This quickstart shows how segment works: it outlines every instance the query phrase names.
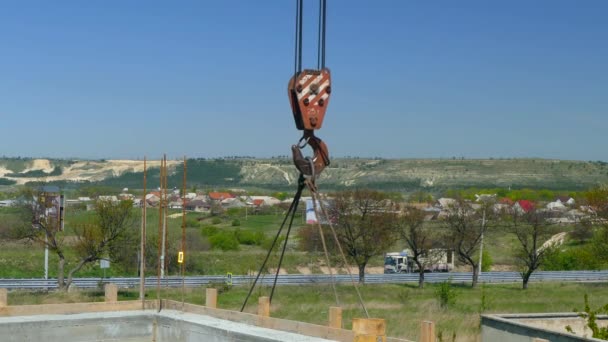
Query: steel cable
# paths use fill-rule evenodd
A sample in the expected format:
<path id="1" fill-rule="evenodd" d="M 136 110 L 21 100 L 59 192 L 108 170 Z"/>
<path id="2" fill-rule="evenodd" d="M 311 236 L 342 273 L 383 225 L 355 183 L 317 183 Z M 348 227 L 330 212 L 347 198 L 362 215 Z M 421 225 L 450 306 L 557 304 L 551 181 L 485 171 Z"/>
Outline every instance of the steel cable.
<path id="1" fill-rule="evenodd" d="M 299 182 L 298 188 L 293 200 L 291 204 L 273 241 L 261 266 L 251 287 L 242 306 L 240 310 L 242 313 L 258 281 L 261 274 L 267 263 L 271 253 L 275 246 L 289 216 L 294 214 L 297 207 L 297 203 L 305 186 L 303 182 Z M 304 175 L 300 174 L 300 179 L 302 179 Z M 298 199 L 296 202 L 296 198 Z M 276 278 L 275 283 L 276 285 Z"/>
<path id="2" fill-rule="evenodd" d="M 322 211 L 326 218 L 331 230 L 337 246 L 342 258 L 345 267 L 350 277 L 351 282 L 354 287 L 358 297 L 361 306 L 367 318 L 370 317 L 357 284 L 354 280 L 351 270 L 344 253 L 337 235 L 330 218 L 324 205 L 323 202 L 317 199 Z M 319 195 L 315 192 L 312 192 L 313 198 Z"/>

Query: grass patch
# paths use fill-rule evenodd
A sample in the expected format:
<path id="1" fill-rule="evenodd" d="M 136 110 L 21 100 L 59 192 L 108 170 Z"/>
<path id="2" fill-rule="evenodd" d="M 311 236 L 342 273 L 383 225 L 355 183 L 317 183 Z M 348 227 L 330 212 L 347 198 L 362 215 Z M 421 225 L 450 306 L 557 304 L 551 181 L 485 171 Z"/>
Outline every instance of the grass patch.
<path id="1" fill-rule="evenodd" d="M 453 289 L 457 292 L 456 301 L 450 306 L 443 309 L 435 295 L 438 285 L 427 285 L 423 290 L 408 284 L 378 284 L 361 286 L 361 292 L 371 316 L 387 319 L 388 336 L 418 340 L 420 320 L 432 320 L 436 322 L 436 331 L 449 338 L 456 332 L 457 341 L 479 341 L 480 313 L 500 313 L 571 312 L 573 307 L 580 307 L 584 292 L 588 294 L 592 302 L 600 304 L 608 303 L 608 283 L 533 283 L 528 290 L 521 290 L 519 284 L 504 284 L 490 285 L 473 289 L 464 285 L 453 285 Z M 274 317 L 307 322 L 323 325 L 327 324 L 328 308 L 337 304 L 331 286 L 321 285 L 310 285 L 306 286 L 282 286 L 277 288 L 270 313 Z M 53 303 L 103 300 L 103 291 L 76 291 L 75 293 L 14 291 L 9 294 L 9 305 Z M 338 290 L 340 302 L 343 309 L 344 328 L 351 329 L 352 318 L 364 316 L 358 303 L 357 296 L 352 286 L 339 285 Z M 224 309 L 239 310 L 249 288 L 241 285 L 218 294 L 218 306 Z M 188 288 L 183 295 L 186 302 L 197 304 L 205 304 L 205 288 Z M 268 296 L 270 287 L 255 288 L 245 312 L 255 313 L 258 296 Z M 161 289 L 161 298 L 182 301 L 182 292 L 178 289 Z M 119 291 L 119 300 L 135 300 L 138 296 L 136 290 Z M 145 298 L 156 299 L 156 291 L 149 288 Z"/>

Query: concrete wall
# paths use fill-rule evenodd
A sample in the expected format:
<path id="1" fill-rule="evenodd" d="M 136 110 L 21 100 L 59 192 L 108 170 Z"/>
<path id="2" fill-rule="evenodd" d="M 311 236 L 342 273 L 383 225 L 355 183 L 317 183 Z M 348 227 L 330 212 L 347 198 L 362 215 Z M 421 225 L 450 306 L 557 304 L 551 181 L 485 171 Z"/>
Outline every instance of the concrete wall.
<path id="1" fill-rule="evenodd" d="M 312 337 L 281 331 L 268 329 L 214 318 L 212 317 L 180 312 L 171 310 L 166 310 L 157 315 L 157 342 L 187 342 L 192 341 L 221 342 L 225 341 L 234 342 L 248 341 L 255 342 L 282 342 L 287 341 L 300 342 L 330 342 L 330 340 Z"/>
<path id="2" fill-rule="evenodd" d="M 45 315 L 10 317 L 0 318 L 0 341 L 7 342 L 40 341 L 51 342 L 127 341 L 131 342 L 152 341 L 153 327 L 151 314 L 144 314 L 140 312 L 110 312 L 102 314 L 94 313 L 89 313 L 70 315 Z"/>
<path id="3" fill-rule="evenodd" d="M 195 341 L 218 342 L 242 342 L 246 341 L 255 342 L 281 342 L 285 341 L 304 342 L 330 342 L 330 340 L 248 325 L 190 313 L 185 313 L 172 310 L 164 310 L 158 314 L 154 311 L 101 312 L 66 315 L 45 315 L 6 317 L 0 318 L 0 341 L 5 342 L 40 341 L 49 342 L 90 342 L 94 341 L 149 342 L 155 337 L 157 342 L 186 342 Z"/>
<path id="4" fill-rule="evenodd" d="M 46 342 L 101 341 L 121 341 L 130 342 L 151 341 L 154 333 L 158 334 L 158 341 L 173 341 L 210 340 L 211 336 L 222 336 L 218 341 L 280 341 L 286 338 L 259 340 L 260 336 L 250 334 L 246 332 L 265 328 L 263 336 L 271 336 L 275 333 L 286 334 L 290 341 L 346 341 L 350 342 L 354 340 L 354 331 L 271 317 L 263 317 L 252 314 L 206 307 L 167 300 L 162 300 L 161 313 L 157 315 L 158 302 L 153 300 L 143 302 L 137 301 L 55 304 L 10 306 L 0 307 L 0 341 L 42 341 Z M 213 324 L 219 328 L 214 330 L 202 324 L 189 323 L 178 320 L 178 316 L 168 316 L 172 309 L 183 314 L 192 314 L 197 317 L 210 316 L 219 319 Z M 228 329 L 216 322 L 225 320 L 240 324 L 236 327 L 245 326 L 246 330 Z M 388 337 L 387 342 L 412 342 L 407 340 Z M 36 335 L 41 331 L 49 331 L 50 339 L 44 339 L 42 335 Z M 149 326 L 142 323 L 148 321 Z M 183 329 L 175 329 L 179 325 Z M 115 317 L 129 317 L 124 319 Z M 136 328 L 130 330 L 131 325 Z"/>
<path id="5" fill-rule="evenodd" d="M 578 316 L 571 313 L 567 313 L 565 314 L 535 315 L 516 318 L 515 321 L 524 324 L 543 329 L 546 329 L 554 331 L 562 331 L 566 325 L 570 326 L 576 335 L 583 336 L 591 336 L 592 332 L 587 326 L 586 320 Z M 608 319 L 604 316 L 598 316 L 596 323 L 601 327 L 606 327 L 608 324 Z"/>
<path id="6" fill-rule="evenodd" d="M 555 313 L 553 314 L 528 314 L 488 315 L 482 315 L 481 319 L 482 329 L 482 341 L 487 342 L 529 342 L 534 338 L 539 338 L 548 340 L 554 342 L 603 341 L 598 339 L 587 337 L 583 332 L 584 321 L 572 313 Z M 574 323 L 579 330 L 578 334 L 574 335 L 569 333 L 565 330 L 565 326 Z"/>
<path id="7" fill-rule="evenodd" d="M 326 326 L 317 325 L 304 322 L 294 321 L 270 317 L 264 317 L 253 314 L 207 307 L 168 300 L 163 300 L 163 310 L 168 309 L 177 310 L 201 315 L 205 315 L 235 322 L 244 323 L 250 325 L 299 334 L 327 339 L 334 341 L 344 341 L 350 342 L 354 340 L 354 332 L 350 330 L 333 328 Z"/>
<path id="8" fill-rule="evenodd" d="M 109 303 L 99 302 L 81 303 L 59 304 L 25 305 L 0 307 L 0 317 L 5 316 L 24 316 L 50 314 L 72 314 L 90 312 L 123 311 L 142 310 L 142 301 L 124 301 L 122 302 Z M 146 309 L 151 309 L 156 307 L 156 301 L 146 301 L 144 305 Z"/>

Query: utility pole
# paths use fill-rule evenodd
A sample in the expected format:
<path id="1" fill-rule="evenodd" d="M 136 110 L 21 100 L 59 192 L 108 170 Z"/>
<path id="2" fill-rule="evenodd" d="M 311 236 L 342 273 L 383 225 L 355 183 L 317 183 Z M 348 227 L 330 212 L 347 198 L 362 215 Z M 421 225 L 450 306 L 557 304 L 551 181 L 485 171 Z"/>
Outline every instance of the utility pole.
<path id="1" fill-rule="evenodd" d="M 494 204 L 496 201 L 496 194 L 491 195 L 487 195 L 481 194 L 483 195 L 476 195 L 478 202 L 481 202 L 481 207 L 483 211 L 482 214 L 482 221 L 480 243 L 479 259 L 478 270 L 478 275 L 481 275 L 482 271 L 483 253 L 484 234 L 486 229 L 486 216 L 488 209 L 494 209 Z"/>
<path id="2" fill-rule="evenodd" d="M 483 207 L 482 220 L 482 229 L 480 243 L 479 261 L 478 268 L 478 272 L 479 276 L 481 276 L 482 270 L 483 247 L 486 218 L 486 203 L 484 203 L 482 209 Z"/>

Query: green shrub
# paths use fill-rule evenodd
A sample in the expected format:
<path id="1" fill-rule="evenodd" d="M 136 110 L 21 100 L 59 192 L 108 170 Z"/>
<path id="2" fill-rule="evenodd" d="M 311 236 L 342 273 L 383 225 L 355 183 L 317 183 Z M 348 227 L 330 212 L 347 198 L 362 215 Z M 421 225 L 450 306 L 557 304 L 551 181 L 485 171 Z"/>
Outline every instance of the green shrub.
<path id="1" fill-rule="evenodd" d="M 608 304 L 605 305 L 594 310 L 589 305 L 588 295 L 584 293 L 584 310 L 582 311 L 575 308 L 573 312 L 577 312 L 582 319 L 586 320 L 587 326 L 592 332 L 592 337 L 597 339 L 608 340 L 608 327 L 600 327 L 596 321 L 598 315 L 608 314 Z M 575 333 L 569 325 L 565 327 L 568 332 Z"/>
<path id="2" fill-rule="evenodd" d="M 482 272 L 487 272 L 491 271 L 491 268 L 493 264 L 493 260 L 487 249 L 484 249 L 482 253 Z"/>
<path id="3" fill-rule="evenodd" d="M 220 229 L 214 226 L 208 225 L 203 227 L 202 226 L 201 232 L 203 236 L 210 237 L 218 233 Z"/>
<path id="4" fill-rule="evenodd" d="M 243 231 L 239 229 L 238 228 L 235 232 L 235 237 L 236 235 L 238 241 L 240 244 L 249 245 L 261 245 L 264 241 L 265 237 L 264 233 L 261 232 Z"/>
<path id="5" fill-rule="evenodd" d="M 221 223 L 222 222 L 221 218 L 217 217 L 214 217 L 212 220 L 212 224 L 216 225 Z"/>
<path id="6" fill-rule="evenodd" d="M 233 226 L 240 226 L 241 224 L 239 220 L 238 219 L 234 219 L 231 224 Z"/>
<path id="7" fill-rule="evenodd" d="M 235 250 L 239 250 L 239 243 L 233 231 L 232 232 L 222 231 L 210 237 L 209 240 L 213 249 L 220 249 L 224 251 Z"/>
<path id="8" fill-rule="evenodd" d="M 602 265 L 601 261 L 594 252 L 592 246 L 587 245 L 566 249 L 564 250 L 557 248 L 547 253 L 543 264 L 543 270 L 552 271 L 583 270 L 593 270 L 600 269 Z"/>
<path id="9" fill-rule="evenodd" d="M 487 272 L 491 271 L 491 268 L 493 264 L 493 260 L 486 247 L 483 251 L 482 254 L 482 263 L 481 268 L 482 272 Z M 479 254 L 477 253 L 474 257 L 475 262 L 478 263 L 479 259 Z"/>
<path id="10" fill-rule="evenodd" d="M 449 279 L 440 283 L 435 292 L 435 294 L 442 308 L 452 305 L 455 303 L 457 295 L 456 291 L 451 285 L 451 279 Z"/>

